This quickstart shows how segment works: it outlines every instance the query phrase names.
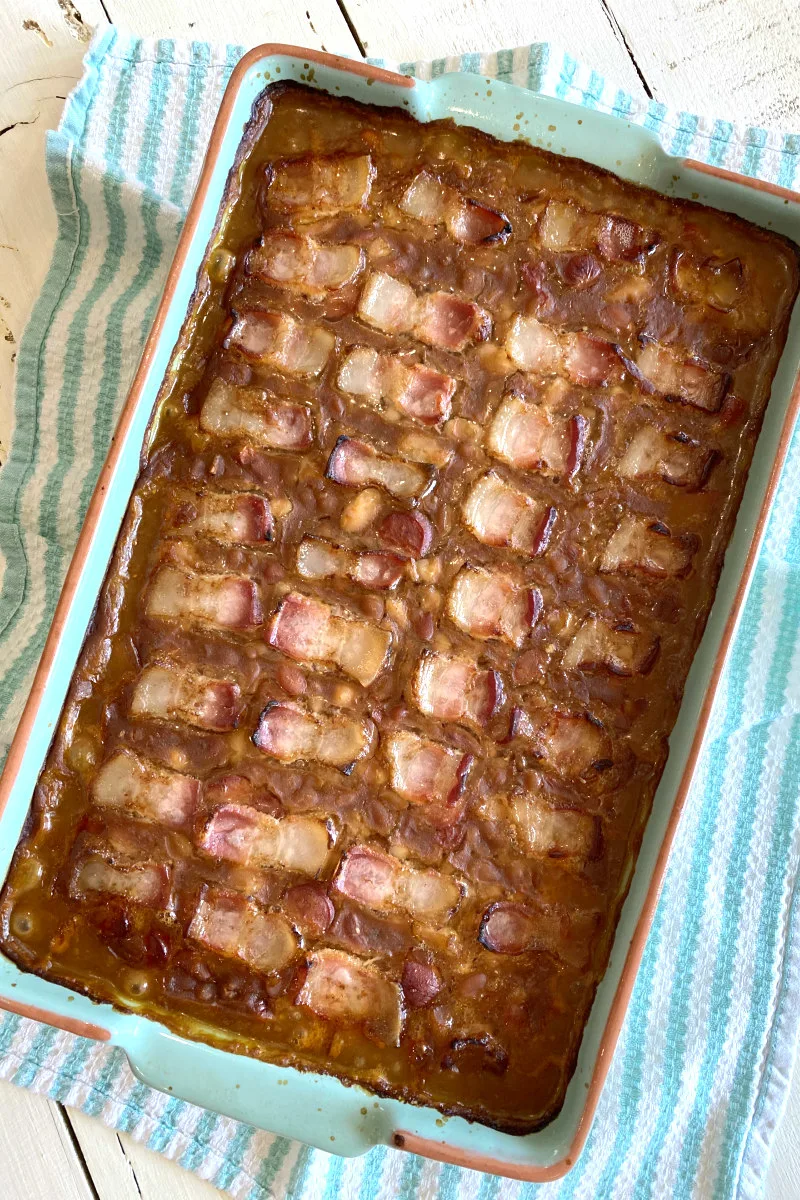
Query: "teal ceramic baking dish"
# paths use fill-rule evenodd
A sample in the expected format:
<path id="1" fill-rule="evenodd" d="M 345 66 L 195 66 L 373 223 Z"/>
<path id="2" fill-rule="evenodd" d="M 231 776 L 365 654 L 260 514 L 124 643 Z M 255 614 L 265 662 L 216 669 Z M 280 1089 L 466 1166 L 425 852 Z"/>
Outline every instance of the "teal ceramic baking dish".
<path id="1" fill-rule="evenodd" d="M 329 1077 L 277 1067 L 180 1038 L 150 1018 L 114 1009 L 22 971 L 0 955 L 0 1006 L 123 1048 L 136 1075 L 154 1087 L 263 1128 L 345 1156 L 360 1155 L 376 1144 L 389 1144 L 462 1165 L 532 1181 L 557 1178 L 573 1166 L 588 1133 L 643 950 L 671 844 L 705 732 L 715 689 L 737 624 L 800 403 L 800 314 L 795 310 L 710 620 L 689 676 L 685 697 L 605 976 L 599 987 L 562 1112 L 544 1130 L 519 1138 L 398 1101 L 377 1099 Z M 700 200 L 800 241 L 800 197 L 771 186 L 668 156 L 650 132 L 610 116 L 531 94 L 518 87 L 455 73 L 425 83 L 324 54 L 283 46 L 264 46 L 249 52 L 233 72 L 157 317 L 86 519 L 31 694 L 0 784 L 0 880 L 8 869 L 54 731 L 135 480 L 151 414 L 174 359 L 176 343 L 211 239 L 228 176 L 254 101 L 269 81 L 292 80 L 373 105 L 403 107 L 420 121 L 449 117 L 505 140 L 514 140 L 519 120 L 531 141 L 557 148 L 666 194 Z"/>

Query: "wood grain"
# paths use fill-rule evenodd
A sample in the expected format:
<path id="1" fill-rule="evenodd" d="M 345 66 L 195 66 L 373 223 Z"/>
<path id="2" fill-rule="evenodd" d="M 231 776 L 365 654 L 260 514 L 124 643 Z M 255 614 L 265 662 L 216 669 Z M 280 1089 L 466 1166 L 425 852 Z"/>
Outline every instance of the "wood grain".
<path id="1" fill-rule="evenodd" d="M 82 20 L 67 20 L 57 0 L 14 0 L 0 5 L 0 151 L 0 461 L 4 460 L 11 429 L 13 375 L 18 343 L 33 302 L 42 285 L 52 250 L 56 225 L 44 168 L 45 131 L 56 126 L 67 94 L 80 76 L 82 59 L 94 25 L 107 23 L 99 0 L 81 3 Z"/>
<path id="2" fill-rule="evenodd" d="M 656 5 L 643 4 L 640 0 L 611 0 L 610 6 L 633 55 L 656 98 L 671 106 L 753 124 L 797 129 L 800 119 L 800 4 L 795 0 L 705 0 L 674 0 Z"/>
<path id="3" fill-rule="evenodd" d="M 255 4 L 248 0 L 199 0 L 195 3 L 182 2 L 166 4 L 161 0 L 104 0 L 111 21 L 144 36 L 195 38 L 240 44 L 249 47 L 266 42 L 284 42 L 358 56 L 358 47 L 335 0 L 305 0 L 287 3 L 283 0 L 266 0 Z"/>
<path id="4" fill-rule="evenodd" d="M 93 1200 L 96 1194 L 82 1164 L 71 1135 L 70 1128 L 59 1105 L 43 1097 L 5 1082 L 0 1082 L 0 1197 L 5 1200 Z M 118 1200 L 128 1200 L 121 1192 Z"/>
<path id="5" fill-rule="evenodd" d="M 551 41 L 609 74 L 623 86 L 636 93 L 642 93 L 641 82 L 620 37 L 599 0 L 540 0 L 517 3 L 506 0 L 454 0 L 433 4 L 428 0 L 403 0 L 399 3 L 376 2 L 372 0 L 346 0 L 346 8 L 367 55 L 402 60 L 438 57 L 470 51 L 513 47 L 541 41 Z"/>
<path id="6" fill-rule="evenodd" d="M 80 1148 L 99 1200 L 167 1200 L 218 1200 L 223 1194 L 206 1182 L 137 1142 L 127 1134 L 120 1134 L 77 1110 L 69 1109 L 67 1115 Z"/>

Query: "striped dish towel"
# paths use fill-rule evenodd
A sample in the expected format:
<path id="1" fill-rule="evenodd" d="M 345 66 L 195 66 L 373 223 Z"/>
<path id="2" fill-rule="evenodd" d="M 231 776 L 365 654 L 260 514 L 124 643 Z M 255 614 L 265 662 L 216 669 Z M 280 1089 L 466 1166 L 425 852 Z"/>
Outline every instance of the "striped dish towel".
<path id="1" fill-rule="evenodd" d="M 121 1053 L 11 1015 L 0 1016 L 0 1076 L 81 1109 L 138 1138 L 239 1198 L 480 1198 L 671 1198 L 760 1196 L 772 1135 L 783 1105 L 800 1010 L 800 971 L 793 900 L 800 845 L 798 786 L 800 775 L 800 438 L 792 446 L 734 651 L 715 706 L 708 743 L 691 793 L 624 1029 L 586 1150 L 577 1167 L 563 1182 L 538 1187 L 503 1181 L 380 1147 L 358 1160 L 345 1160 L 263 1133 L 150 1090 L 134 1079 Z M 15 429 L 10 458 L 0 473 L 0 542 L 3 572 L 0 599 L 0 746 L 5 750 L 28 690 L 77 532 L 156 305 L 221 95 L 241 48 L 134 39 L 111 29 L 88 51 L 85 76 L 68 101 L 60 129 L 48 137 L 47 167 L 59 225 L 53 263 L 19 350 Z M 655 131 L 667 149 L 791 186 L 797 172 L 800 138 L 700 118 L 635 99 L 551 47 L 542 45 L 401 67 L 424 78 L 459 69 L 511 80 L 535 90 L 615 113 Z"/>

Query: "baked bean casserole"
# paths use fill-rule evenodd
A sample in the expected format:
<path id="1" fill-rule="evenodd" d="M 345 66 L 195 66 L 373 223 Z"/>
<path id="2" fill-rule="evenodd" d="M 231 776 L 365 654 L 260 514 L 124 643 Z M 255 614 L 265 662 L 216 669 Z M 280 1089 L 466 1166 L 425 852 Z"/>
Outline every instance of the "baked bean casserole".
<path id="1" fill-rule="evenodd" d="M 536 1130 L 559 1111 L 665 760 L 689 667 L 706 623 L 798 285 L 797 252 L 787 241 L 735 217 L 651 192 L 576 160 L 444 122 L 418 123 L 401 110 L 358 105 L 295 84 L 276 84 L 260 96 L 231 176 L 217 229 L 151 427 L 139 479 L 2 898 L 2 949 L 23 968 L 232 1051 L 318 1072 L 518 1134 Z"/>

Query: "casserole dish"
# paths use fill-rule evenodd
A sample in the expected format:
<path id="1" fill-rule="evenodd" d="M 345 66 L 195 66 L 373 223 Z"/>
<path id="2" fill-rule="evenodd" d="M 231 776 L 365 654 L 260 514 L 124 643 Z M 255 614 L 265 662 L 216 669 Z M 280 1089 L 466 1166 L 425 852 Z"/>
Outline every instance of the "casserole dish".
<path id="1" fill-rule="evenodd" d="M 181 314 L 184 309 L 184 305 L 180 304 L 176 304 L 176 310 Z M 558 113 L 551 113 L 551 120 L 553 121 L 557 120 Z M 780 388 L 780 376 L 778 376 L 778 383 L 776 386 L 776 393 Z M 481 124 L 481 122 L 475 118 L 473 118 L 473 124 Z M 648 179 L 648 181 L 655 181 L 657 182 L 661 180 L 653 179 Z M 762 221 L 768 220 L 768 218 L 765 218 L 762 214 Z M 104 557 L 103 559 L 103 563 L 100 567 L 100 570 L 102 570 L 102 565 L 104 565 Z M 155 379 L 160 378 L 156 373 Z M 786 365 L 786 359 L 784 359 L 784 365 Z M 452 1128 L 457 1123 L 453 1123 Z M 553 1125 L 558 1124 L 556 1121 Z M 462 101 L 463 101 L 465 97 L 462 97 Z M 100 558 L 100 554 L 98 554 L 98 558 Z M 411 1117 L 409 1117 L 409 1121 L 411 1121 Z M 518 103 L 515 98 L 515 103 Z M 108 512 L 108 507 L 105 511 Z M 673 755 L 673 762 L 674 760 L 674 753 Z M 375 98 L 372 95 L 371 98 Z M 741 520 L 740 522 L 740 528 L 741 526 Z M 718 607 L 718 601 L 717 603 L 717 609 Z M 584 1047 L 585 1045 L 585 1039 L 584 1041 Z M 414 1121 L 416 1117 L 416 1113 L 414 1119 Z M 558 119 L 563 119 L 562 117 Z M 145 407 L 143 403 L 143 408 Z M 753 469 L 756 470 L 756 468 Z M 114 528 L 115 531 L 115 525 Z M 729 574 L 729 572 L 726 573 Z M 473 82 L 474 84 L 474 79 Z M 163 314 L 163 309 L 162 312 Z"/>

